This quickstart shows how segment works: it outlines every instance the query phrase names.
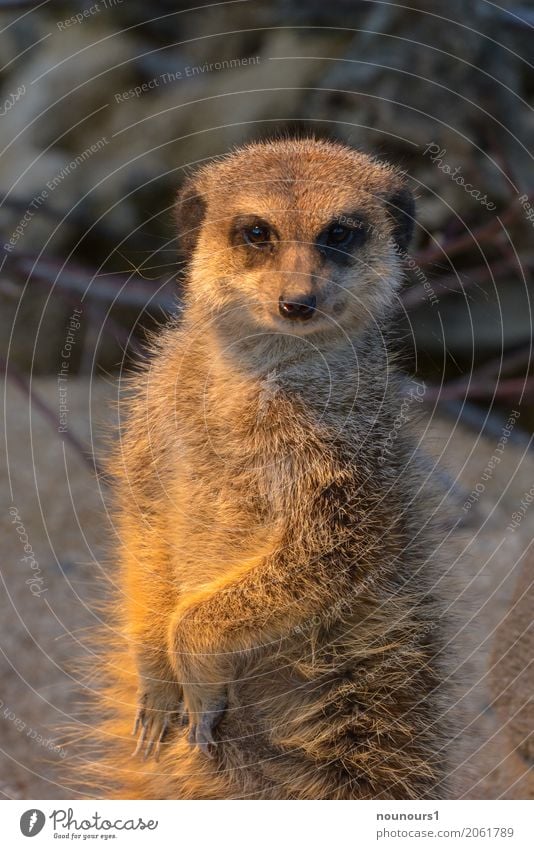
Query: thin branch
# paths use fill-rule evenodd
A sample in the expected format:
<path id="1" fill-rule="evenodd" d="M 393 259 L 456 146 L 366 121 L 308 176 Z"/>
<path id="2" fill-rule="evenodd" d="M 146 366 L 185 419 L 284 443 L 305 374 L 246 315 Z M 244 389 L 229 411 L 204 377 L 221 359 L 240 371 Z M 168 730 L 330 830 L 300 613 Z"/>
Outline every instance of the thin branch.
<path id="1" fill-rule="evenodd" d="M 425 401 L 443 401 L 461 399 L 485 399 L 494 398 L 498 400 L 514 399 L 519 403 L 534 399 L 534 377 L 521 377 L 503 380 L 496 384 L 492 382 L 473 382 L 468 386 L 464 384 L 457 385 L 453 383 L 440 386 L 428 386 L 425 395 Z"/>
<path id="2" fill-rule="evenodd" d="M 507 226 L 518 214 L 520 208 L 518 203 L 513 201 L 505 210 L 500 217 L 500 222 L 496 217 L 488 223 L 474 229 L 469 233 L 465 234 L 444 242 L 441 246 L 431 245 L 426 249 L 412 258 L 421 267 L 452 256 L 471 248 L 477 244 L 483 243 L 491 240 L 502 231 L 502 226 Z"/>

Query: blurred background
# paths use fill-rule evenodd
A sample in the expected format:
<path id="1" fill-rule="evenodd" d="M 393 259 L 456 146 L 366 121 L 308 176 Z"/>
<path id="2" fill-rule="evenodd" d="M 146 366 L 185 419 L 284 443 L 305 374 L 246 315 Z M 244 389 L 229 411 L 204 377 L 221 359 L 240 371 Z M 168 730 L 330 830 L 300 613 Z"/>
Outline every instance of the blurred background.
<path id="1" fill-rule="evenodd" d="M 99 619 L 97 599 L 113 586 L 113 529 L 108 517 L 106 482 L 98 475 L 104 439 L 113 439 L 117 411 L 113 405 L 122 372 L 136 360 L 146 333 L 179 308 L 181 262 L 171 220 L 176 191 L 191 167 L 246 141 L 279 133 L 310 132 L 339 139 L 401 166 L 417 197 L 418 219 L 415 242 L 405 260 L 406 284 L 400 298 L 395 334 L 406 372 L 424 385 L 422 437 L 432 473 L 438 477 L 463 533 L 455 578 L 464 582 L 456 592 L 467 607 L 455 649 L 468 694 L 460 699 L 465 734 L 458 741 L 457 796 L 533 798 L 530 628 L 534 481 L 531 451 L 534 426 L 534 377 L 531 370 L 534 179 L 532 164 L 534 69 L 532 58 L 534 3 L 479 0 L 412 0 L 409 6 L 377 0 L 241 0 L 188 7 L 181 2 L 121 0 L 70 3 L 0 0 L 0 361 L 5 389 L 5 505 L 1 569 L 6 613 L 0 633 L 3 690 L 0 694 L 1 793 L 7 798 L 69 798 L 71 791 L 60 767 L 77 754 L 75 745 L 52 728 L 75 721 L 82 739 L 85 725 L 74 718 L 80 691 L 97 683 L 73 670 L 71 659 L 91 652 L 85 636 Z"/>

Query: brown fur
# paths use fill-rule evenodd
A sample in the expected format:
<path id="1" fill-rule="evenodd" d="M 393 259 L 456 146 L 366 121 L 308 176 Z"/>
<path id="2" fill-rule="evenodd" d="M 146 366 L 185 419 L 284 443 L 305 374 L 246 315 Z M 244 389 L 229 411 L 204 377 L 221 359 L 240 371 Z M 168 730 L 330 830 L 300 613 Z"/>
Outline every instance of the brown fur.
<path id="1" fill-rule="evenodd" d="M 260 798 L 265 799 L 432 798 L 439 794 L 444 775 L 440 609 L 434 597 L 433 536 L 429 521 L 433 503 L 407 427 L 395 428 L 404 393 L 384 341 L 384 324 L 401 280 L 399 248 L 406 248 L 413 208 L 401 176 L 391 168 L 340 145 L 310 140 L 290 140 L 251 145 L 204 167 L 186 183 L 177 205 L 178 227 L 190 257 L 185 312 L 159 336 L 147 365 L 133 380 L 121 442 L 110 468 L 115 479 L 120 593 L 113 606 L 113 648 L 104 649 L 107 684 L 103 697 L 107 717 L 99 729 L 103 755 L 92 764 L 108 795 L 129 798 Z M 345 221 L 357 214 L 365 223 L 366 241 L 345 264 L 332 262 L 317 249 L 317 235 L 333 220 Z M 189 742 L 178 712 L 183 706 L 190 727 L 224 702 L 224 711 L 207 754 Z M 310 322 L 289 322 L 278 314 L 278 298 L 315 293 L 318 312 Z M 239 222 L 252 216 L 270 223 L 277 234 L 272 244 L 261 251 L 243 243 Z M 146 761 L 132 755 L 131 729 L 137 709 L 137 693 L 141 701 Z M 159 760 L 154 757 L 156 738 L 169 723 Z"/>

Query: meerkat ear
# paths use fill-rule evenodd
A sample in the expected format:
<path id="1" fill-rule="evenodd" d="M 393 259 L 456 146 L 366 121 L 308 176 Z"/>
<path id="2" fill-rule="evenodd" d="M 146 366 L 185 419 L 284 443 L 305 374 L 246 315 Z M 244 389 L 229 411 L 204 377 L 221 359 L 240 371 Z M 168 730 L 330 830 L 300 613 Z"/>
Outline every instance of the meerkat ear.
<path id="1" fill-rule="evenodd" d="M 415 202 L 411 191 L 406 185 L 400 184 L 389 195 L 386 199 L 386 207 L 389 214 L 393 220 L 393 231 L 392 236 L 398 249 L 402 251 L 406 251 L 413 235 L 415 220 Z"/>
<path id="2" fill-rule="evenodd" d="M 189 261 L 195 249 L 206 212 L 206 202 L 198 186 L 196 179 L 193 177 L 186 180 L 178 194 L 174 215 L 178 230 L 178 239 L 180 247 Z"/>

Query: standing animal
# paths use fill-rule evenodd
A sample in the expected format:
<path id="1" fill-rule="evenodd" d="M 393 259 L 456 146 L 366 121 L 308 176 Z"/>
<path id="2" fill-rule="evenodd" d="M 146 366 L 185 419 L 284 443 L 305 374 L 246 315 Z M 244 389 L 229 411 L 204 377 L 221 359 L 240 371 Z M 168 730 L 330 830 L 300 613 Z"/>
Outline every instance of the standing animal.
<path id="1" fill-rule="evenodd" d="M 392 167 L 338 143 L 308 138 L 253 143 L 203 166 L 187 178 L 176 203 L 177 232 L 188 260 L 183 312 L 155 340 L 145 365 L 131 378 L 129 396 L 122 402 L 120 442 L 108 467 L 115 481 L 116 556 L 121 568 L 102 654 L 107 685 L 102 693 L 101 754 L 92 765 L 99 781 L 108 780 L 107 795 L 124 798 L 423 799 L 443 795 L 447 766 L 442 622 L 434 553 L 433 497 L 410 427 L 397 419 L 407 391 L 387 346 L 387 330 L 402 279 L 402 259 L 413 231 L 414 201 L 403 176 Z M 137 737 L 136 756 L 132 758 L 132 724 Z"/>

